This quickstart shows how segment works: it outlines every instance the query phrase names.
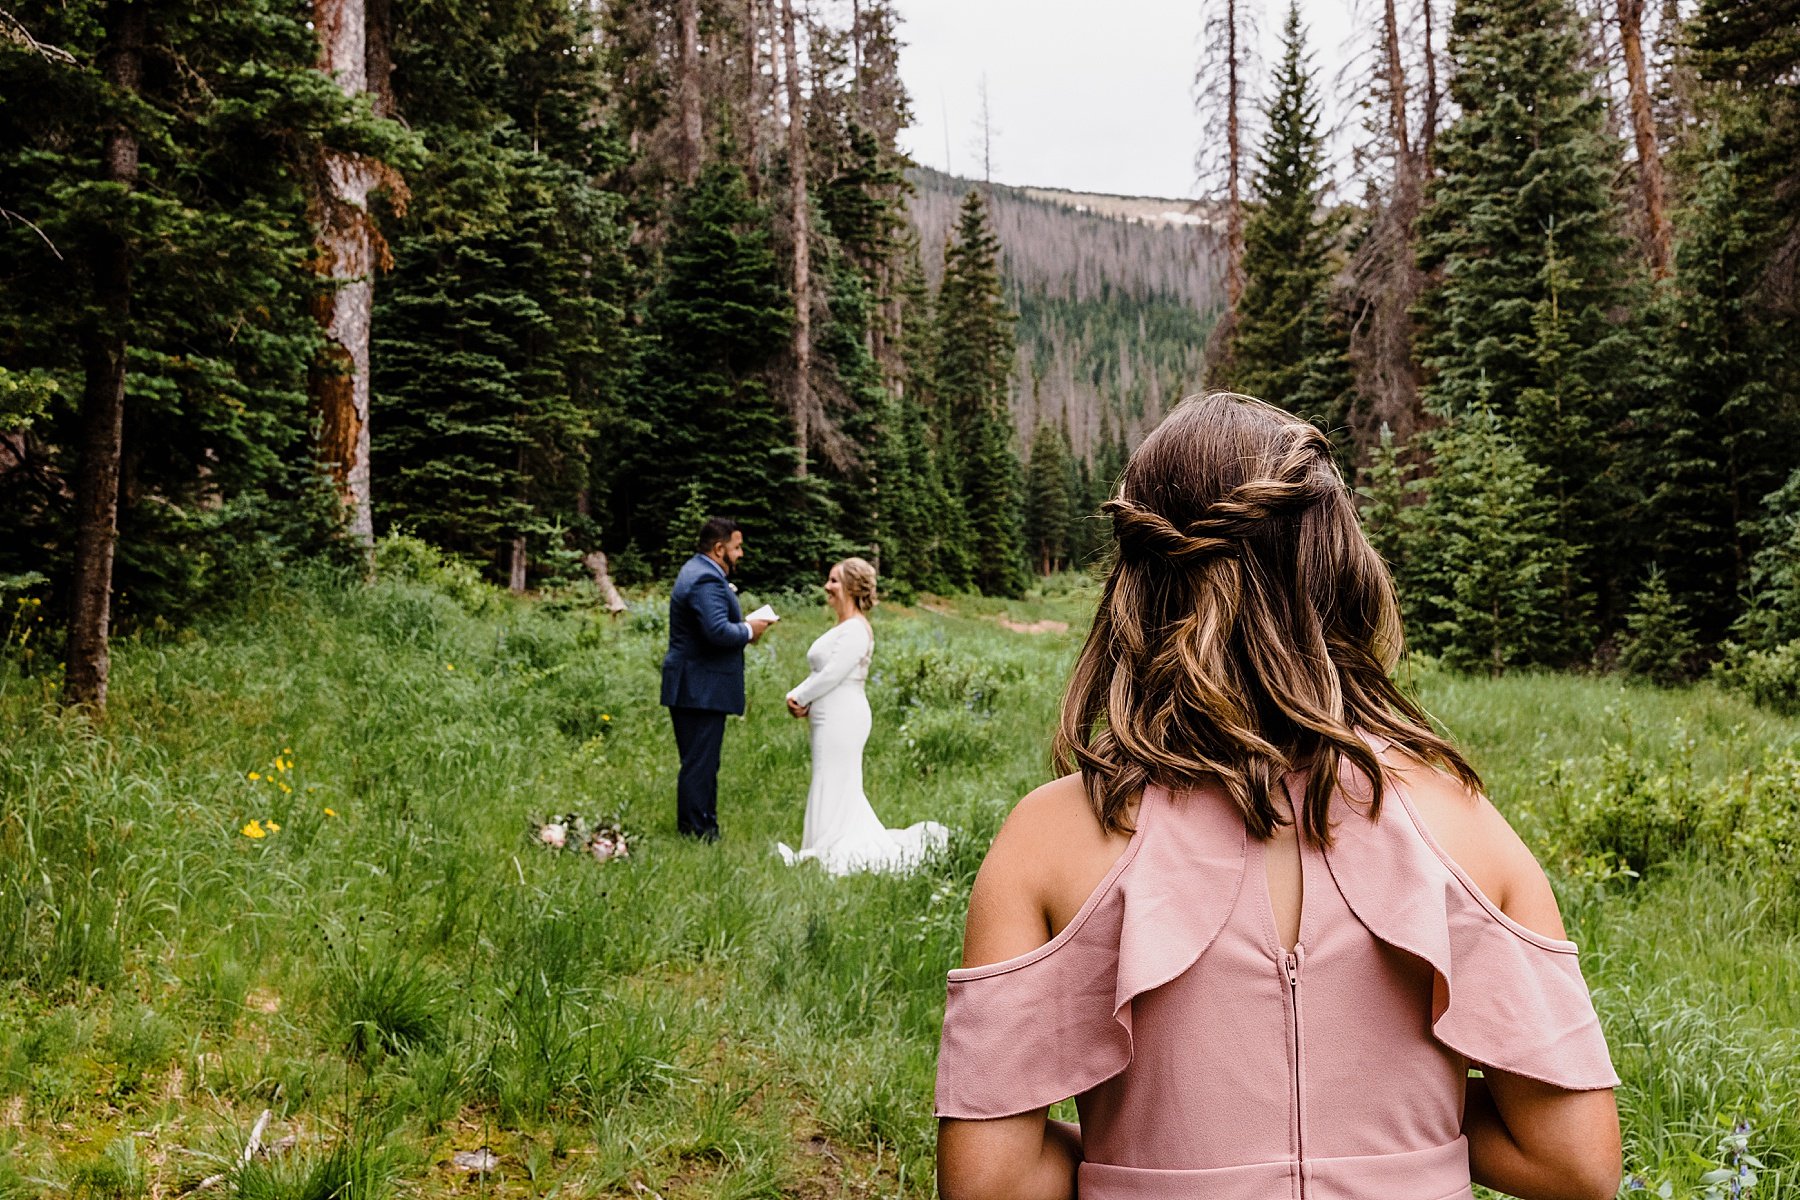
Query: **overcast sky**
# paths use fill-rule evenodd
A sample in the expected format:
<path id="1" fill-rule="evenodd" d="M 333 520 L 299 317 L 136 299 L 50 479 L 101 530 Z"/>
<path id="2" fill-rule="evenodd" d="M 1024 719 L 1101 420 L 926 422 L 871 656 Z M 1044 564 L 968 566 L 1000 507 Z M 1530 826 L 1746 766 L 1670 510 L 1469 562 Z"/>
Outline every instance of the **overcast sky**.
<path id="1" fill-rule="evenodd" d="M 902 146 L 920 163 L 975 178 L 981 174 L 978 112 L 984 72 L 993 131 L 994 181 L 1136 195 L 1187 197 L 1194 191 L 1194 153 L 1204 130 L 1193 110 L 1193 78 L 1199 50 L 1200 0 L 896 0 L 903 22 L 902 75 L 912 97 L 916 126 L 902 134 Z M 1351 45 L 1350 0 L 1300 0 L 1313 61 L 1327 83 L 1357 46 Z M 1283 6 L 1270 2 L 1263 20 L 1264 59 L 1273 64 Z"/>

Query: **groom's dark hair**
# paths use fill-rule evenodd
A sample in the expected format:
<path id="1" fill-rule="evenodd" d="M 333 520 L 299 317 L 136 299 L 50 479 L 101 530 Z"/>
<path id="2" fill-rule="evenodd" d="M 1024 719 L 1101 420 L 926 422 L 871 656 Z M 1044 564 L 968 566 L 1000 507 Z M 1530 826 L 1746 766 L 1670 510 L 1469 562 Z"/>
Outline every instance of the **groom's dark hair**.
<path id="1" fill-rule="evenodd" d="M 699 553 L 704 554 L 708 553 L 716 546 L 729 540 L 732 533 L 736 532 L 741 528 L 736 522 L 728 518 L 714 516 L 707 518 L 701 527 L 697 544 Z"/>

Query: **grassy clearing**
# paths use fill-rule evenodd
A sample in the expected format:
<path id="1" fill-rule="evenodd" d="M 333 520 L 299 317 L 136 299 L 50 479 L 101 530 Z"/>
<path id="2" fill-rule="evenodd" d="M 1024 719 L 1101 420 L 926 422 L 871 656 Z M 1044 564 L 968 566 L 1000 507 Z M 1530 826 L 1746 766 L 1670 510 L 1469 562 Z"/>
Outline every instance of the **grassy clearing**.
<path id="1" fill-rule="evenodd" d="M 798 839 L 806 784 L 805 733 L 780 704 L 825 616 L 805 597 L 775 598 L 792 617 L 749 656 L 751 713 L 727 732 L 720 847 L 690 846 L 673 836 L 674 753 L 655 689 L 663 635 L 656 602 L 613 624 L 577 604 L 507 601 L 414 563 L 410 575 L 360 588 L 297 583 L 196 632 L 121 648 L 111 717 L 100 731 L 54 709 L 40 679 L 0 676 L 0 977 L 0 1196 L 174 1196 L 223 1171 L 239 1195 L 277 1200 L 327 1196 L 347 1181 L 370 1200 L 401 1192 L 506 1196 L 928 1196 L 932 1191 L 930 1094 L 944 968 L 956 960 L 968 881 L 1009 802 L 1047 776 L 1047 731 L 1091 595 L 1078 587 L 1023 603 L 879 610 L 869 792 L 890 825 L 933 816 L 958 830 L 946 858 L 914 877 L 836 880 L 780 866 L 772 843 Z M 1495 795 L 1551 863 L 1620 1063 L 1633 1167 L 1688 1193 L 1729 1120 L 1748 1119 L 1767 1172 L 1755 1196 L 1793 1196 L 1800 1145 L 1800 926 L 1786 878 L 1745 861 L 1685 852 L 1630 879 L 1575 839 L 1608 742 L 1631 740 L 1642 761 L 1691 764 L 1692 780 L 1727 779 L 1800 742 L 1800 722 L 1775 720 L 1713 690 L 1666 693 L 1585 679 L 1466 680 L 1420 668 L 1413 682 L 1486 770 Z M 602 866 L 531 844 L 529 818 L 568 810 L 621 819 L 638 837 L 631 859 Z M 232 1172 L 253 1120 L 267 1107 L 278 1152 Z M 488 1148 L 500 1164 L 485 1178 L 456 1169 L 452 1155 Z M 1071 623 L 1072 632 L 1013 633 L 999 617 Z"/>

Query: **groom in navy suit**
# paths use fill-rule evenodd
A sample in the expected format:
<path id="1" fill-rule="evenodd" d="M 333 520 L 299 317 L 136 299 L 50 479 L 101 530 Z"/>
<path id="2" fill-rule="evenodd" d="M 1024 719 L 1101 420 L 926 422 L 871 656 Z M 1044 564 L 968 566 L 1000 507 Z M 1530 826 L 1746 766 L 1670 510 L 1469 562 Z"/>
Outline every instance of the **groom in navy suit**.
<path id="1" fill-rule="evenodd" d="M 758 640 L 771 621 L 745 621 L 729 575 L 743 555 L 743 534 L 734 521 L 712 516 L 701 527 L 696 554 L 682 567 L 670 596 L 669 646 L 662 665 L 661 703 L 670 710 L 680 761 L 677 795 L 679 832 L 714 842 L 719 836 L 716 811 L 718 770 L 727 715 L 745 712 L 743 647 Z"/>

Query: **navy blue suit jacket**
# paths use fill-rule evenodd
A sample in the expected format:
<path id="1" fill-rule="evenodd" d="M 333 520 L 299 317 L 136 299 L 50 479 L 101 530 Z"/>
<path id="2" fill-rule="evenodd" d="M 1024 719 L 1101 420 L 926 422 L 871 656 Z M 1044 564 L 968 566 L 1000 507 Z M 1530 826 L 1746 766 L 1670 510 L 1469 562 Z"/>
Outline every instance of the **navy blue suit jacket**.
<path id="1" fill-rule="evenodd" d="M 671 593 L 669 615 L 669 646 L 662 665 L 661 705 L 742 714 L 745 708 L 743 649 L 752 635 L 723 569 L 708 556 L 696 554 L 682 567 Z"/>

